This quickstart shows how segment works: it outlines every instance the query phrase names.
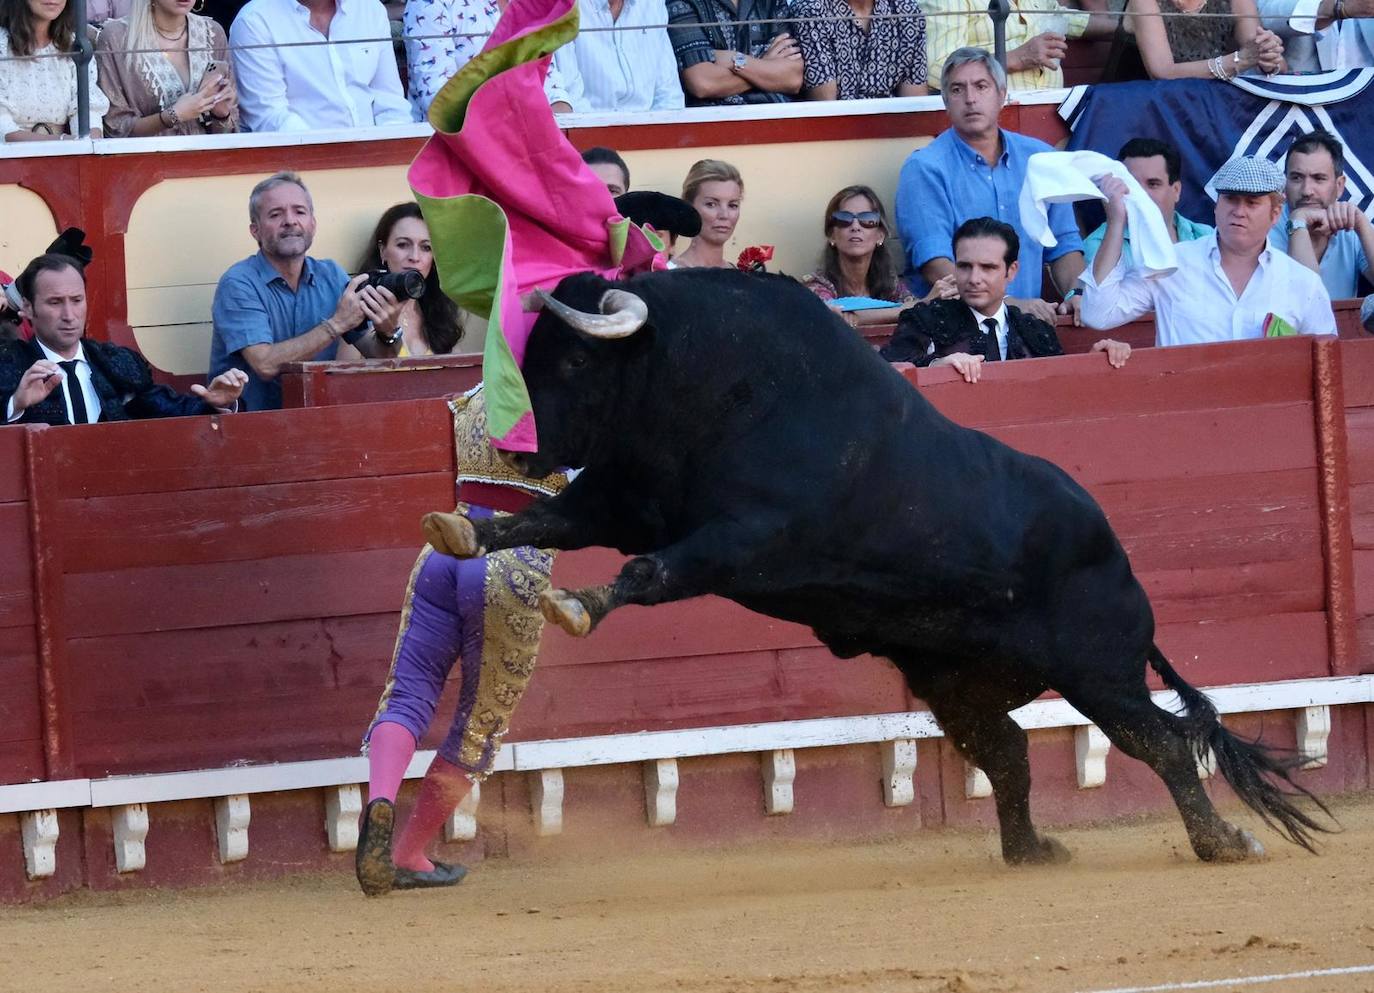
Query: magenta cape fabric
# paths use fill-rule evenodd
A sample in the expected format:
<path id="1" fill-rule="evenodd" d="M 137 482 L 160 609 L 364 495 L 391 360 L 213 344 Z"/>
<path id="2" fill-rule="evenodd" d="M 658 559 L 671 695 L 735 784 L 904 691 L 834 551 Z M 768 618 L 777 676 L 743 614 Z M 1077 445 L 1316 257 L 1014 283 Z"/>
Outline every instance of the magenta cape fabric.
<path id="1" fill-rule="evenodd" d="M 560 131 L 542 88 L 553 51 L 577 34 L 577 0 L 513 0 L 481 52 L 444 86 L 431 106 L 430 121 L 436 130 L 410 168 L 408 179 L 428 223 L 442 287 L 463 308 L 489 321 L 484 364 L 490 435 L 495 446 L 512 451 L 536 451 L 537 435 L 527 392 L 519 372 L 534 315 L 521 313 L 521 298 L 536 288 L 552 289 L 563 276 L 591 270 L 612 278 L 663 264 L 648 236 L 618 216 L 610 194 Z"/>

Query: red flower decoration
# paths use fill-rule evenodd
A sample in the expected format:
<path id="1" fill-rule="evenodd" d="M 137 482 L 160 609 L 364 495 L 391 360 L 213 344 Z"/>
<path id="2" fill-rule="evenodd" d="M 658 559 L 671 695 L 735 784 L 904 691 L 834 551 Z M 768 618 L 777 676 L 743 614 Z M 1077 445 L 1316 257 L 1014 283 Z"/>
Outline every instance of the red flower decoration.
<path id="1" fill-rule="evenodd" d="M 747 272 L 758 272 L 765 271 L 766 263 L 772 259 L 774 252 L 774 247 L 770 245 L 748 247 L 742 251 L 738 258 L 736 265 L 739 270 Z"/>

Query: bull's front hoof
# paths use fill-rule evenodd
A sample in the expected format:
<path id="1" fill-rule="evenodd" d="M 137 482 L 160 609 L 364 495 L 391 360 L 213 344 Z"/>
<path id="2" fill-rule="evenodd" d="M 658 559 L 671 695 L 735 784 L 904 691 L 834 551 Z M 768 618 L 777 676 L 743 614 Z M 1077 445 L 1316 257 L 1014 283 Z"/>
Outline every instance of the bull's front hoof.
<path id="1" fill-rule="evenodd" d="M 1194 848 L 1200 859 L 1207 862 L 1224 863 L 1231 863 L 1264 858 L 1267 853 L 1261 842 L 1249 831 L 1242 829 L 1234 829 L 1232 835 L 1226 842 L 1204 849 Z"/>
<path id="2" fill-rule="evenodd" d="M 1004 860 L 1011 865 L 1038 865 L 1061 864 L 1069 862 L 1072 857 L 1070 852 L 1062 843 L 1051 837 L 1042 836 L 1037 838 L 1033 844 L 1026 848 L 1013 851 L 1004 851 Z"/>
<path id="3" fill-rule="evenodd" d="M 485 554 L 485 548 L 479 543 L 474 526 L 467 518 L 453 513 L 430 512 L 422 520 L 422 528 L 427 541 L 436 551 L 459 558 L 474 558 Z"/>
<path id="4" fill-rule="evenodd" d="M 592 626 L 592 618 L 585 605 L 571 593 L 565 590 L 551 589 L 542 592 L 539 597 L 540 611 L 548 622 L 555 624 L 574 637 L 584 637 L 590 633 Z"/>

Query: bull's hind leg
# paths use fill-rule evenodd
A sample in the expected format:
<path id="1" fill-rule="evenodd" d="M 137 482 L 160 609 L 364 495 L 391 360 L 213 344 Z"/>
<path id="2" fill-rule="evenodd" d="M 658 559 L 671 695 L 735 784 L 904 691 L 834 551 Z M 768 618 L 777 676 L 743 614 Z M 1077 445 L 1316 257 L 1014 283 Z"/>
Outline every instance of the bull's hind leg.
<path id="1" fill-rule="evenodd" d="M 1236 861 L 1265 854 L 1262 846 L 1251 834 L 1228 823 L 1218 815 L 1200 780 L 1197 765 L 1198 759 L 1188 736 L 1186 719 L 1165 712 L 1154 704 L 1143 681 L 1130 688 L 1105 680 L 1086 690 L 1063 691 L 1068 702 L 1095 723 L 1123 753 L 1148 764 L 1163 780 L 1178 809 L 1197 857 L 1205 861 Z"/>

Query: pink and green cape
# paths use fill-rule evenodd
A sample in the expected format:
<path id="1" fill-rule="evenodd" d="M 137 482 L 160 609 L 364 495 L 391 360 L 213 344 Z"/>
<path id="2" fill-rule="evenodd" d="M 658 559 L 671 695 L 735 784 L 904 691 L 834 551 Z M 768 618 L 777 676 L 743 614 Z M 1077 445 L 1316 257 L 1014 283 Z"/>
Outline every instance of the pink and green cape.
<path id="1" fill-rule="evenodd" d="M 482 51 L 449 80 L 434 99 L 428 117 L 435 131 L 409 169 L 408 180 L 428 224 L 442 288 L 463 309 L 488 321 L 483 367 L 489 431 L 494 446 L 511 451 L 533 452 L 539 447 L 530 399 L 520 369 L 535 314 L 523 313 L 520 299 L 536 288 L 551 289 L 566 275 L 593 270 L 611 279 L 661 266 L 661 242 L 618 215 L 608 190 L 585 165 L 556 123 L 542 86 L 554 51 L 578 34 L 577 0 L 512 0 Z"/>

